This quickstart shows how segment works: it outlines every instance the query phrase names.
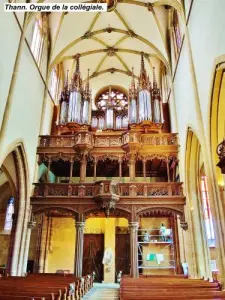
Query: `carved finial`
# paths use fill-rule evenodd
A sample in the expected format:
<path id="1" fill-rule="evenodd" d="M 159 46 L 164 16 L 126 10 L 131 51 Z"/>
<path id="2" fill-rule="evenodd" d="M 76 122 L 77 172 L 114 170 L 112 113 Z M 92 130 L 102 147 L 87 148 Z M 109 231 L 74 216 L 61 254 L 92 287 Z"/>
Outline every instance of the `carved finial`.
<path id="1" fill-rule="evenodd" d="M 141 52 L 141 72 L 145 72 L 145 68 L 144 59 L 144 54 L 145 53 Z"/>
<path id="2" fill-rule="evenodd" d="M 155 67 L 153 67 L 153 88 L 157 88 L 156 76 L 155 71 Z"/>
<path id="3" fill-rule="evenodd" d="M 78 54 L 75 56 L 76 62 L 76 71 L 77 73 L 80 72 L 80 54 Z"/>
<path id="4" fill-rule="evenodd" d="M 91 93 L 89 81 L 90 79 L 90 74 L 89 76 L 90 69 L 88 69 L 88 74 L 85 87 L 83 95 L 84 95 L 84 99 L 87 100 L 91 100 Z"/>
<path id="5" fill-rule="evenodd" d="M 147 74 L 145 67 L 144 58 L 144 54 L 145 53 L 141 52 L 141 67 L 139 79 L 139 86 L 141 90 L 148 89 L 146 90 L 150 90 L 150 84 Z"/>
<path id="6" fill-rule="evenodd" d="M 75 72 L 74 72 L 71 82 L 71 90 L 81 91 L 82 89 L 82 81 L 80 71 L 80 55 L 79 53 L 73 58 L 75 58 L 76 64 Z"/>
<path id="7" fill-rule="evenodd" d="M 131 85 L 129 91 L 129 95 L 130 99 L 135 99 L 137 96 L 137 91 L 135 85 L 134 70 L 133 66 L 132 68 L 132 76 Z"/>
<path id="8" fill-rule="evenodd" d="M 69 101 L 69 89 L 68 76 L 69 70 L 67 70 L 67 72 L 65 80 L 63 89 L 61 93 L 60 102 L 67 101 Z"/>
<path id="9" fill-rule="evenodd" d="M 160 89 L 158 88 L 156 78 L 155 67 L 153 67 L 153 84 L 152 95 L 153 99 L 157 99 L 159 100 L 161 99 L 160 94 Z"/>

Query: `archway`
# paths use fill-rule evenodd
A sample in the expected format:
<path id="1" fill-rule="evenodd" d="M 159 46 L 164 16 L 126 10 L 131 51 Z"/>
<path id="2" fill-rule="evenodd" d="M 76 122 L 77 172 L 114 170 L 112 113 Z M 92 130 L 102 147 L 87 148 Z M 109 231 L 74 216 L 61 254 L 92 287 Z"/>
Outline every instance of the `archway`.
<path id="1" fill-rule="evenodd" d="M 224 213 L 225 211 L 225 196 L 224 192 L 225 180 L 225 176 L 221 172 L 220 168 L 215 166 L 218 164 L 219 160 L 216 150 L 218 146 L 225 138 L 225 100 L 224 102 L 225 96 L 225 59 L 223 62 L 219 63 L 216 67 L 214 75 L 214 80 L 213 85 L 211 102 L 210 117 L 210 142 L 212 158 L 213 163 L 216 176 L 217 182 L 219 186 L 220 194 L 220 201 L 222 201 Z"/>
<path id="2" fill-rule="evenodd" d="M 208 217 L 212 222 L 212 216 L 210 208 L 210 203 L 208 191 L 204 190 L 202 179 L 204 176 L 204 180 L 207 186 L 207 180 L 206 176 L 201 173 L 203 169 L 204 164 L 202 152 L 200 143 L 197 137 L 193 131 L 190 128 L 188 131 L 186 151 L 186 181 L 188 204 L 190 211 L 189 227 L 191 228 L 192 232 L 189 233 L 192 238 L 194 248 L 192 253 L 196 262 L 196 276 L 200 278 L 212 278 L 212 273 L 210 269 L 210 256 L 215 254 L 213 254 L 210 247 L 209 238 L 207 234 L 207 225 Z M 209 215 L 205 215 L 205 205 L 209 210 Z M 210 226 L 214 226 L 211 221 Z M 187 249 L 184 250 L 187 252 Z M 192 266 L 189 267 L 192 269 Z M 187 255 L 188 258 L 188 252 Z"/>
<path id="3" fill-rule="evenodd" d="M 75 227 L 76 223 L 75 221 L 77 214 L 75 210 L 71 208 L 68 208 L 58 205 L 41 206 L 34 207 L 33 212 L 36 225 L 32 231 L 28 259 L 27 272 L 34 273 L 56 273 L 63 272 L 74 273 L 75 257 L 76 233 Z"/>
<path id="4" fill-rule="evenodd" d="M 6 156 L 1 166 L 0 181 L 0 187 L 1 195 L 0 199 L 1 221 L 0 225 L 1 227 L 1 233 L 0 240 L 4 250 L 2 252 L 0 256 L 0 264 L 5 272 L 9 273 L 12 275 L 21 275 L 26 264 L 26 245 L 27 225 L 30 215 L 29 203 L 27 185 L 28 187 L 28 179 L 27 166 L 24 152 L 22 146 L 18 146 Z"/>

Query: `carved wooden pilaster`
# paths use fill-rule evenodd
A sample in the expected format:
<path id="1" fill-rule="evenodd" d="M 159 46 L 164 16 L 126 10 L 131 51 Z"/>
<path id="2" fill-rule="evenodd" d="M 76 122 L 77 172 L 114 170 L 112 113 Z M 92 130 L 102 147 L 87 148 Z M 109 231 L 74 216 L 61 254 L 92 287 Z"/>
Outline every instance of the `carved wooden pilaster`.
<path id="1" fill-rule="evenodd" d="M 70 177 L 69 181 L 71 184 L 72 180 L 73 172 L 74 160 L 71 159 L 70 162 Z"/>
<path id="2" fill-rule="evenodd" d="M 179 240 L 177 224 L 177 216 L 173 216 L 169 219 L 171 219 L 171 225 L 173 232 L 173 238 L 174 248 L 175 258 L 176 270 L 176 274 L 182 274 L 181 260 L 180 257 Z"/>
<path id="3" fill-rule="evenodd" d="M 170 172 L 169 163 L 169 159 L 166 160 L 167 172 L 168 182 L 172 181 L 170 179 Z"/>
<path id="4" fill-rule="evenodd" d="M 121 180 L 122 176 L 122 160 L 120 157 L 119 162 L 119 177 Z"/>
<path id="5" fill-rule="evenodd" d="M 86 155 L 83 155 L 82 160 L 81 158 L 80 169 L 80 181 L 81 183 L 85 182 L 86 177 L 86 173 L 87 161 Z"/>
<path id="6" fill-rule="evenodd" d="M 47 181 L 50 182 L 50 173 L 51 163 L 52 161 L 49 157 L 48 161 L 48 165 L 47 176 Z"/>
<path id="7" fill-rule="evenodd" d="M 131 265 L 130 274 L 132 278 L 136 278 L 139 276 L 138 267 L 138 231 L 139 223 L 137 222 L 131 222 L 129 223 L 130 239 L 130 253 Z"/>
<path id="8" fill-rule="evenodd" d="M 98 162 L 96 158 L 94 158 L 94 168 L 93 181 L 95 182 L 96 181 L 97 173 L 97 162 Z"/>
<path id="9" fill-rule="evenodd" d="M 76 277 L 80 277 L 82 276 L 83 258 L 83 252 L 84 234 L 84 230 L 85 222 L 76 222 L 75 226 L 76 228 L 76 234 L 75 253 L 75 266 L 74 273 Z"/>
<path id="10" fill-rule="evenodd" d="M 135 181 L 135 167 L 136 161 L 134 157 L 132 156 L 129 161 L 129 174 L 130 180 L 131 182 Z"/>
<path id="11" fill-rule="evenodd" d="M 142 160 L 143 166 L 143 175 L 145 181 L 146 179 L 146 160 L 144 159 Z"/>

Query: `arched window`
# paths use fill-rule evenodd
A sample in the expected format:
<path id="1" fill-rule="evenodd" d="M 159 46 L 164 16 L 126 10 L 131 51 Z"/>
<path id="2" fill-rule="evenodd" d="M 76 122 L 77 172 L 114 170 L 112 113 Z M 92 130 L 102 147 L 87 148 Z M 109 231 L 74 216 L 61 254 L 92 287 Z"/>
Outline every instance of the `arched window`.
<path id="1" fill-rule="evenodd" d="M 212 216 L 211 212 L 209 195 L 208 190 L 207 178 L 204 173 L 205 172 L 201 171 L 200 189 L 201 193 L 202 206 L 204 222 L 209 246 L 215 246 L 215 236 L 214 232 Z"/>
<path id="2" fill-rule="evenodd" d="M 176 55 L 177 57 L 181 48 L 181 42 L 182 44 L 181 35 L 179 21 L 177 12 L 175 11 L 174 10 L 173 19 L 173 30 L 174 42 L 174 46 Z"/>
<path id="3" fill-rule="evenodd" d="M 4 228 L 5 231 L 11 231 L 13 222 L 14 208 L 14 199 L 15 198 L 11 197 L 8 202 L 6 213 L 5 223 Z"/>
<path id="4" fill-rule="evenodd" d="M 121 129 L 121 127 L 124 127 L 123 122 L 123 118 L 122 117 L 118 118 L 119 115 L 123 115 L 127 116 L 128 114 L 128 101 L 127 96 L 123 91 L 118 88 L 115 88 L 110 86 L 110 87 L 105 88 L 96 98 L 95 102 L 97 109 L 103 113 L 105 117 L 105 128 L 108 129 Z M 99 120 L 99 129 L 102 129 L 102 126 L 100 126 L 100 118 Z M 127 123 L 126 125 L 125 127 L 127 127 Z"/>
<path id="5" fill-rule="evenodd" d="M 57 95 L 58 87 L 59 79 L 58 75 L 58 71 L 56 67 L 52 70 L 51 76 L 50 87 L 50 93 L 53 99 L 55 99 Z"/>
<path id="6" fill-rule="evenodd" d="M 43 50 L 44 40 L 44 21 L 46 18 L 42 13 L 36 20 L 34 27 L 33 37 L 32 40 L 31 46 L 31 50 L 36 60 L 38 65 L 40 64 L 42 51 Z"/>

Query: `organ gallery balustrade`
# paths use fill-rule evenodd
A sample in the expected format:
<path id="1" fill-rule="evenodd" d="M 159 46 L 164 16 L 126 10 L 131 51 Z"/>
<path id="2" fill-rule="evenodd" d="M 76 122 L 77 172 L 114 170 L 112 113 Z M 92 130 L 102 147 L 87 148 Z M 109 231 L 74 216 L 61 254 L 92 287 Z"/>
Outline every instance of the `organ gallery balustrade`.
<path id="1" fill-rule="evenodd" d="M 108 134 L 101 135 L 93 134 L 89 132 L 80 132 L 73 135 L 64 135 L 60 136 L 58 135 L 44 136 L 40 136 L 40 140 L 38 149 L 38 153 L 48 152 L 54 151 L 55 148 L 60 148 L 61 152 L 67 152 L 68 148 L 72 148 L 76 146 L 81 144 L 90 146 L 95 148 L 100 147 L 121 147 L 125 144 L 135 142 L 140 144 L 140 146 L 178 146 L 176 134 L 143 134 L 130 132 L 122 134 Z"/>
<path id="2" fill-rule="evenodd" d="M 167 183 L 168 182 L 146 183 L 113 183 L 109 180 L 105 180 L 94 183 L 71 184 L 43 183 L 36 183 L 34 190 L 33 198 L 37 198 L 42 197 L 46 198 L 57 197 L 68 197 L 91 198 L 96 197 L 100 195 L 105 196 L 114 194 L 123 197 L 160 197 L 183 197 L 182 183 L 177 183 L 173 182 Z"/>

